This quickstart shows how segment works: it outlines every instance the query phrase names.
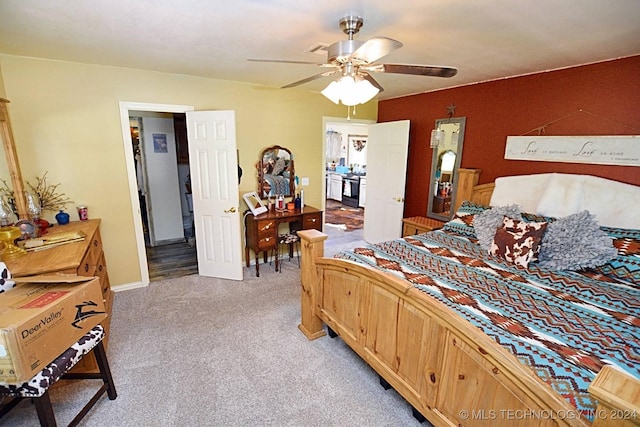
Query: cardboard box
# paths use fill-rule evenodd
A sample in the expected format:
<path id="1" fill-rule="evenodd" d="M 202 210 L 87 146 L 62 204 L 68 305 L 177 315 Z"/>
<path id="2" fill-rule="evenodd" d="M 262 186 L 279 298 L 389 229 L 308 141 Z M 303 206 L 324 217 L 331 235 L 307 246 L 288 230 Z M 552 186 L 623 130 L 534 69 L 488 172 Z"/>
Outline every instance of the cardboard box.
<path id="1" fill-rule="evenodd" d="M 46 280 L 32 279 L 36 282 L 46 281 L 48 283 L 19 283 L 11 291 L 0 294 L 0 383 L 5 384 L 21 383 L 30 379 L 76 342 L 92 328 L 107 318 L 99 278 L 75 276 L 62 276 L 58 279 L 54 276 L 47 276 Z"/>

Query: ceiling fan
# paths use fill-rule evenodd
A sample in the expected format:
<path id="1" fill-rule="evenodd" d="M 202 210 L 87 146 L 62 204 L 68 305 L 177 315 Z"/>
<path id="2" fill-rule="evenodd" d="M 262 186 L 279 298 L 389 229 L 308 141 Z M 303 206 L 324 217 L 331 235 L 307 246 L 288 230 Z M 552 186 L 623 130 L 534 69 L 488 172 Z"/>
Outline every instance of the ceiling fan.
<path id="1" fill-rule="evenodd" d="M 385 37 L 374 37 L 365 41 L 355 40 L 354 35 L 358 33 L 363 24 L 363 19 L 358 16 L 345 16 L 339 20 L 340 27 L 344 33 L 348 35 L 348 40 L 344 40 L 331 44 L 327 49 L 327 63 L 281 60 L 259 59 L 250 59 L 248 61 L 315 65 L 329 70 L 286 85 L 281 88 L 290 88 L 332 75 L 340 75 L 339 79 L 331 83 L 322 93 L 337 104 L 341 101 L 346 105 L 354 105 L 366 102 L 384 88 L 372 77 L 371 73 L 388 73 L 440 77 L 452 77 L 456 75 L 458 70 L 452 67 L 400 64 L 384 64 L 375 62 L 403 45 L 400 41 Z"/>

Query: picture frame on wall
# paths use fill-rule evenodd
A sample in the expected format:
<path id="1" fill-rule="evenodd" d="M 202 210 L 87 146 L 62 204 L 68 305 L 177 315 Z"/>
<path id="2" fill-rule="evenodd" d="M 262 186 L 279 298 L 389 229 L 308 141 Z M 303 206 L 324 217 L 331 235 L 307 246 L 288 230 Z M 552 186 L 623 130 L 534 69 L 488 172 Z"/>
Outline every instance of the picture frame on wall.
<path id="1" fill-rule="evenodd" d="M 355 151 L 360 152 L 364 150 L 366 146 L 368 138 L 368 136 L 366 135 L 349 135 L 348 138 L 348 142 L 349 146 L 353 148 Z"/>

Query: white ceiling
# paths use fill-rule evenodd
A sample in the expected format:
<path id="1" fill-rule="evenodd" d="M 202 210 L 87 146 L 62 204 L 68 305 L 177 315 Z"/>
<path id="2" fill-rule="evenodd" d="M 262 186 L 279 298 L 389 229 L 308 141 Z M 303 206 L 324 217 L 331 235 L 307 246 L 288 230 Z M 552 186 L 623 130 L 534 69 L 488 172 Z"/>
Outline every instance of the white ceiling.
<path id="1" fill-rule="evenodd" d="M 356 37 L 362 41 L 374 36 L 386 36 L 400 41 L 405 45 L 377 62 L 453 66 L 460 69 L 456 77 L 442 78 L 377 73 L 374 77 L 385 89 L 377 99 L 385 99 L 449 87 L 567 67 L 640 54 L 640 0 L 324 0 L 320 1 L 300 0 L 0 0 L 0 53 L 176 73 L 279 87 L 323 71 L 311 65 L 252 63 L 247 58 L 261 58 L 324 62 L 325 56 L 304 52 L 317 43 L 330 44 L 347 38 L 337 23 L 342 16 L 353 14 L 364 17 L 364 26 Z M 329 76 L 299 87 L 319 92 L 331 81 Z"/>

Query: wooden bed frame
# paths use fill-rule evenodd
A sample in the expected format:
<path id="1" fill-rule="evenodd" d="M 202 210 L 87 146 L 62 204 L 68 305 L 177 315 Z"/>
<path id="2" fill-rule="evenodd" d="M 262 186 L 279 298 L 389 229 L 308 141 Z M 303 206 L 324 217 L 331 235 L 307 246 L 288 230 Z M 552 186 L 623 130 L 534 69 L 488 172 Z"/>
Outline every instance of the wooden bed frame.
<path id="1" fill-rule="evenodd" d="M 301 275 L 302 286 L 300 331 L 310 340 L 326 335 L 322 325 L 327 324 L 330 335 L 337 334 L 378 373 L 382 385 L 391 386 L 412 405 L 416 418 L 424 417 L 435 426 L 505 425 L 512 426 L 623 426 L 640 425 L 640 381 L 607 366 L 598 374 L 588 390 L 600 402 L 593 423 L 580 415 L 577 410 L 507 351 L 488 336 L 465 320 L 445 305 L 412 287 L 397 277 L 350 261 L 323 257 L 326 235 L 315 230 L 305 230 L 298 233 L 302 240 Z M 457 197 L 488 205 L 494 184 L 477 185 L 477 173 L 472 173 L 468 181 L 458 189 Z"/>

